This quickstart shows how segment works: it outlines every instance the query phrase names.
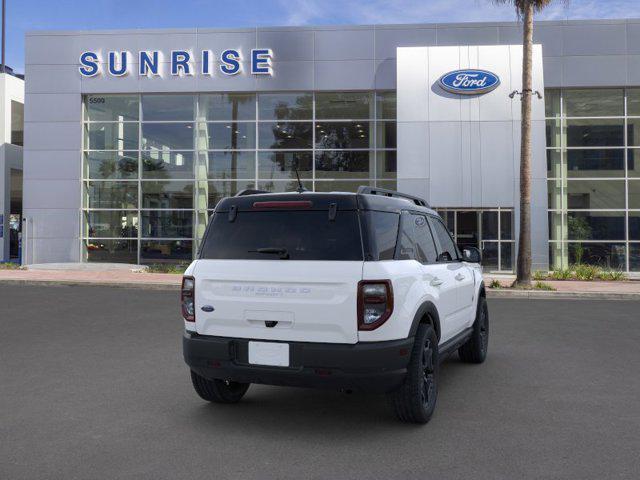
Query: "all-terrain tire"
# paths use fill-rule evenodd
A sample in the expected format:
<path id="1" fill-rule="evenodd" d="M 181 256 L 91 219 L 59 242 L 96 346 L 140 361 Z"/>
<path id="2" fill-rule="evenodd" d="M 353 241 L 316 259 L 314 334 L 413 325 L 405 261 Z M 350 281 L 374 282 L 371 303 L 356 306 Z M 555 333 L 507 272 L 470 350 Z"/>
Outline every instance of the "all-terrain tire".
<path id="1" fill-rule="evenodd" d="M 407 375 L 403 384 L 399 389 L 388 394 L 389 403 L 398 419 L 404 422 L 417 423 L 423 424 L 428 422 L 433 414 L 437 398 L 437 382 L 439 365 L 438 356 L 438 339 L 432 326 L 427 324 L 419 324 L 407 371 Z"/>
<path id="2" fill-rule="evenodd" d="M 486 298 L 480 297 L 478 303 L 476 317 L 473 327 L 473 331 L 471 336 L 467 342 L 458 349 L 458 353 L 461 360 L 468 363 L 481 363 L 485 361 L 488 349 L 489 331 L 489 316 Z"/>
<path id="3" fill-rule="evenodd" d="M 236 403 L 240 401 L 247 391 L 250 385 L 247 383 L 241 383 L 215 379 L 211 380 L 204 378 L 191 370 L 191 377 L 193 386 L 197 394 L 203 399 L 211 402 L 220 403 Z"/>

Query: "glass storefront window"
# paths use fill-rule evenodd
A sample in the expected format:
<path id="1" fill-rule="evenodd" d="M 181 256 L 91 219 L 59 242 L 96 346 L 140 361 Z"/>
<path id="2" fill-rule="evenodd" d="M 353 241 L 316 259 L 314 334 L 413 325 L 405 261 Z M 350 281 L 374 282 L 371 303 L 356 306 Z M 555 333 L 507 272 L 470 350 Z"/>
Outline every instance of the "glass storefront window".
<path id="1" fill-rule="evenodd" d="M 135 240 L 114 240 L 92 239 L 83 241 L 85 251 L 87 254 L 87 261 L 91 262 L 112 263 L 122 263 L 137 264 L 137 258 L 138 242 Z"/>
<path id="2" fill-rule="evenodd" d="M 86 183 L 86 200 L 88 208 L 99 209 L 136 209 L 138 206 L 138 182 L 134 181 L 90 181 Z"/>
<path id="3" fill-rule="evenodd" d="M 566 127 L 566 147 L 591 147 L 624 146 L 624 119 L 565 119 Z"/>
<path id="4" fill-rule="evenodd" d="M 296 179 L 296 175 L 295 171 L 296 167 L 300 178 L 311 178 L 313 174 L 313 154 L 310 152 L 301 152 L 281 151 L 279 152 L 259 152 L 258 159 L 259 177 L 263 179 L 272 179 L 279 180 Z"/>
<path id="5" fill-rule="evenodd" d="M 369 178 L 373 176 L 370 171 L 372 167 L 372 153 L 365 151 L 325 151 L 316 153 L 315 161 L 316 175 L 317 178 Z"/>
<path id="6" fill-rule="evenodd" d="M 557 148 L 564 147 L 563 143 L 567 143 L 562 141 L 564 136 L 562 126 L 562 121 L 559 117 L 558 119 L 546 120 L 546 137 L 547 147 Z"/>
<path id="7" fill-rule="evenodd" d="M 180 238 L 191 239 L 193 236 L 193 212 L 189 211 L 151 210 L 149 211 L 141 210 L 141 233 L 143 238 Z"/>
<path id="8" fill-rule="evenodd" d="M 640 116 L 640 88 L 631 88 L 626 90 L 627 102 L 627 115 L 632 116 Z"/>
<path id="9" fill-rule="evenodd" d="M 627 121 L 627 144 L 630 146 L 640 146 L 640 118 L 628 118 Z"/>
<path id="10" fill-rule="evenodd" d="M 154 179 L 192 179 L 194 176 L 194 153 L 190 151 L 162 150 L 157 150 L 141 151 L 143 178 Z"/>
<path id="11" fill-rule="evenodd" d="M 592 265 L 596 265 L 608 270 L 626 270 L 626 248 L 624 243 L 580 243 L 574 242 L 568 244 L 568 256 L 570 265 L 585 264 Z"/>
<path id="12" fill-rule="evenodd" d="M 85 125 L 85 149 L 90 150 L 115 150 L 119 151 L 128 150 L 138 150 L 138 123 L 90 123 Z"/>
<path id="13" fill-rule="evenodd" d="M 85 212 L 85 226 L 86 230 L 85 235 L 91 238 L 136 238 L 138 235 L 138 216 L 136 211 L 129 211 L 112 210 L 108 211 L 93 211 Z"/>
<path id="14" fill-rule="evenodd" d="M 296 191 L 299 187 L 297 180 L 287 180 L 283 181 L 274 180 L 270 181 L 259 181 L 257 188 L 260 190 L 264 190 L 272 192 L 287 192 Z M 313 183 L 309 180 L 302 180 L 303 187 L 311 192 L 313 189 Z"/>
<path id="15" fill-rule="evenodd" d="M 183 264 L 190 264 L 193 257 L 193 242 L 189 240 L 145 240 L 141 242 L 140 255 L 142 264 L 168 263 Z"/>
<path id="16" fill-rule="evenodd" d="M 236 195 L 239 192 L 246 189 L 255 189 L 255 181 L 209 181 L 207 186 L 208 188 L 207 194 L 208 202 L 208 209 L 214 209 L 217 204 L 222 198 Z"/>
<path id="17" fill-rule="evenodd" d="M 168 150 L 194 150 L 194 123 L 142 123 L 142 136 L 141 140 L 143 149 L 148 150 L 152 149 L 161 151 Z"/>
<path id="18" fill-rule="evenodd" d="M 255 123 L 240 123 L 230 122 L 228 123 L 206 123 L 199 124 L 198 129 L 200 137 L 198 145 L 201 149 L 216 150 L 255 149 Z"/>
<path id="19" fill-rule="evenodd" d="M 625 180 L 568 180 L 566 190 L 568 209 L 625 209 Z"/>
<path id="20" fill-rule="evenodd" d="M 553 210 L 557 210 L 565 208 L 564 201 L 565 199 L 563 191 L 563 185 L 566 185 L 566 181 L 561 178 L 552 180 L 548 180 L 547 185 L 548 200 L 547 203 L 549 209 Z"/>
<path id="21" fill-rule="evenodd" d="M 640 180 L 628 180 L 628 196 L 629 194 L 628 200 L 630 209 L 640 209 Z"/>
<path id="22" fill-rule="evenodd" d="M 261 122 L 259 125 L 259 149 L 311 149 L 313 146 L 313 124 L 309 122 Z"/>
<path id="23" fill-rule="evenodd" d="M 164 95 L 160 94 L 155 94 L 151 95 L 142 95 L 142 121 L 193 121 L 195 117 L 195 98 L 193 95 L 173 94 Z"/>
<path id="24" fill-rule="evenodd" d="M 250 179 L 255 178 L 255 153 L 252 151 L 216 151 L 214 152 L 199 152 L 199 165 L 205 166 L 207 171 L 207 177 L 210 179 Z"/>
<path id="25" fill-rule="evenodd" d="M 376 105 L 378 119 L 396 119 L 397 115 L 396 110 L 396 106 L 397 96 L 395 91 L 391 91 L 387 92 L 377 92 L 376 97 L 377 107 Z"/>
<path id="26" fill-rule="evenodd" d="M 377 163 L 376 178 L 397 178 L 397 151 L 388 150 L 386 151 L 376 151 Z"/>
<path id="27" fill-rule="evenodd" d="M 376 138 L 377 148 L 383 149 L 388 148 L 397 148 L 397 131 L 396 122 L 377 122 L 376 125 L 377 130 L 376 133 Z"/>
<path id="28" fill-rule="evenodd" d="M 624 115 L 624 93 L 623 89 L 565 89 L 563 92 L 563 97 L 564 115 L 568 117 L 591 117 L 614 116 L 620 116 Z"/>
<path id="29" fill-rule="evenodd" d="M 547 149 L 547 178 L 560 178 L 562 175 L 562 155 L 561 150 L 553 149 Z"/>
<path id="30" fill-rule="evenodd" d="M 316 124 L 316 148 L 321 149 L 353 149 L 360 148 L 364 149 L 373 147 L 370 132 L 370 126 L 369 122 L 322 122 Z"/>
<path id="31" fill-rule="evenodd" d="M 84 153 L 84 158 L 85 178 L 92 179 L 133 179 L 138 178 L 138 151 L 124 152 L 113 151 L 107 152 L 92 151 Z"/>
<path id="32" fill-rule="evenodd" d="M 144 181 L 142 184 L 142 208 L 163 209 L 193 209 L 193 182 L 177 181 Z"/>
<path id="33" fill-rule="evenodd" d="M 567 217 L 568 240 L 626 240 L 625 216 L 625 212 L 581 212 L 568 212 Z"/>
<path id="34" fill-rule="evenodd" d="M 566 223 L 566 214 L 561 213 L 553 211 L 548 211 L 548 222 L 549 236 L 550 240 L 566 240 L 567 238 L 565 227 Z"/>
<path id="35" fill-rule="evenodd" d="M 219 93 L 215 94 L 203 94 L 199 95 L 199 110 L 198 119 L 204 121 L 255 120 L 256 116 L 255 94 L 241 93 Z"/>
<path id="36" fill-rule="evenodd" d="M 139 120 L 139 100 L 137 95 L 87 95 L 85 102 L 85 116 L 88 121 L 101 121 L 112 122 L 135 121 Z"/>
<path id="37" fill-rule="evenodd" d="M 634 212 L 629 212 L 629 217 L 628 221 L 629 227 L 629 240 L 633 240 L 640 241 L 640 211 L 636 211 Z"/>
<path id="38" fill-rule="evenodd" d="M 309 93 L 288 93 L 279 93 L 259 94 L 258 99 L 259 120 L 311 120 L 313 117 L 313 96 Z"/>
<path id="39" fill-rule="evenodd" d="M 498 211 L 486 211 L 482 213 L 482 238 L 485 240 L 498 240 Z"/>
<path id="40" fill-rule="evenodd" d="M 338 180 L 322 181 L 320 180 L 315 182 L 315 191 L 324 192 L 341 191 L 352 192 L 356 192 L 360 186 L 364 185 L 367 186 L 373 186 L 371 181 L 342 181 Z"/>
<path id="41" fill-rule="evenodd" d="M 318 92 L 316 95 L 316 119 L 367 119 L 374 118 L 373 111 L 373 95 L 369 92 Z"/>
<path id="42" fill-rule="evenodd" d="M 625 172 L 624 157 L 626 152 L 621 148 L 619 149 L 570 149 L 566 151 L 567 159 L 567 176 L 572 177 L 625 177 Z"/>
<path id="43" fill-rule="evenodd" d="M 556 89 L 549 89 L 545 91 L 544 99 L 545 105 L 545 115 L 547 118 L 560 116 L 560 90 Z"/>
<path id="44" fill-rule="evenodd" d="M 629 270 L 632 272 L 640 272 L 640 243 L 629 243 Z"/>
<path id="45" fill-rule="evenodd" d="M 627 149 L 627 169 L 629 177 L 640 177 L 640 149 Z"/>

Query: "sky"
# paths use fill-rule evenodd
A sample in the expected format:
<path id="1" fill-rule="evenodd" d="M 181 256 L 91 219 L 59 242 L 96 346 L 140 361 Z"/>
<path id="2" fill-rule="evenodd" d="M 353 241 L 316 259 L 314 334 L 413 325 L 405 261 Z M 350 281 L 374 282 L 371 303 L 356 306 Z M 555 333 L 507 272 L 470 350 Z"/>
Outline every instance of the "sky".
<path id="1" fill-rule="evenodd" d="M 138 28 L 191 28 L 195 27 L 226 28 L 234 27 L 401 23 L 424 23 L 498 21 L 514 21 L 516 17 L 513 7 L 496 5 L 490 0 L 235 0 L 56 0 L 7 0 L 7 64 L 19 72 L 24 72 L 24 35 L 26 31 L 43 29 L 84 30 Z M 536 15 L 536 19 L 547 20 L 617 18 L 640 18 L 640 0 L 555 0 L 542 12 Z"/>

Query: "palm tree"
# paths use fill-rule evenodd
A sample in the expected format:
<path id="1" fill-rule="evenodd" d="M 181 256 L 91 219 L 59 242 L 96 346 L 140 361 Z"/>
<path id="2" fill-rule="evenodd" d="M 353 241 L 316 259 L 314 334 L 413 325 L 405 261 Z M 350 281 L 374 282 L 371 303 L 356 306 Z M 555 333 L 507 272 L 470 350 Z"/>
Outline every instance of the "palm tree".
<path id="1" fill-rule="evenodd" d="M 520 210 L 519 243 L 517 259 L 517 270 L 516 285 L 527 286 L 531 285 L 531 152 L 531 107 L 532 85 L 532 58 L 533 24 L 534 13 L 543 9 L 553 1 L 551 0 L 493 0 L 499 4 L 511 4 L 515 7 L 518 18 L 523 21 L 523 56 L 521 106 L 521 150 L 520 173 Z"/>

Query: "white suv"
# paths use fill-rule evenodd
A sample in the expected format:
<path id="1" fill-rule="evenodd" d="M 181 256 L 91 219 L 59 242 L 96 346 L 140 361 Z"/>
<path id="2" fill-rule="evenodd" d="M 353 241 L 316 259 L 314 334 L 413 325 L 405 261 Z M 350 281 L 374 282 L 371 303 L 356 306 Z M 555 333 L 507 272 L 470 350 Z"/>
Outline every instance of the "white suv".
<path id="1" fill-rule="evenodd" d="M 195 390 L 205 400 L 224 403 L 239 402 L 251 383 L 328 388 L 387 393 L 396 415 L 403 421 L 425 423 L 430 419 L 436 404 L 439 362 L 456 349 L 464 362 L 481 363 L 486 358 L 488 341 L 488 313 L 478 250 L 470 247 L 459 252 L 442 220 L 423 200 L 388 190 L 361 187 L 357 193 L 274 193 L 247 191 L 220 201 L 207 228 L 198 258 L 186 270 L 182 287 L 182 310 L 185 328 L 183 347 Z"/>

